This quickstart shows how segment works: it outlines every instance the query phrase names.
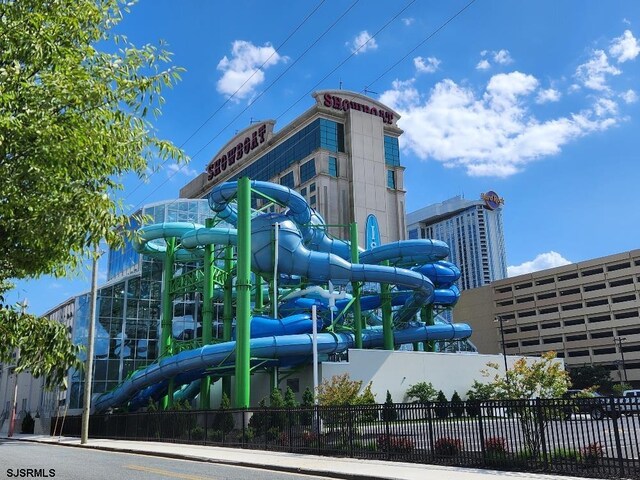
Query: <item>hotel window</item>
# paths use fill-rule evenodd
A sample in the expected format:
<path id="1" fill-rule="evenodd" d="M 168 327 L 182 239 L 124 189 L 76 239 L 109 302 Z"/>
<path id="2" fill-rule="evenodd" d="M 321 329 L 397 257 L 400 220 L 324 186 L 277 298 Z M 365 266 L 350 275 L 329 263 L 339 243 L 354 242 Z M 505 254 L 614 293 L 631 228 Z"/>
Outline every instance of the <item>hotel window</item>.
<path id="1" fill-rule="evenodd" d="M 305 163 L 300 166 L 300 183 L 304 183 L 315 177 L 316 173 L 315 163 L 315 159 L 312 159 Z"/>
<path id="2" fill-rule="evenodd" d="M 399 145 L 397 137 L 384 136 L 384 147 L 385 163 L 390 166 L 400 166 L 399 151 Z"/>
<path id="3" fill-rule="evenodd" d="M 316 195 L 312 195 L 310 198 L 309 202 L 311 206 L 315 206 L 316 204 Z"/>
<path id="4" fill-rule="evenodd" d="M 307 188 L 305 187 L 300 190 L 300 194 L 304 197 L 306 197 L 307 193 Z"/>
<path id="5" fill-rule="evenodd" d="M 314 182 L 315 183 L 311 183 L 309 187 L 309 192 L 312 193 L 316 191 L 316 183 Z"/>
<path id="6" fill-rule="evenodd" d="M 396 182 L 395 171 L 391 170 L 387 170 L 387 187 L 393 189 L 397 188 L 396 187 Z"/>
<path id="7" fill-rule="evenodd" d="M 339 173 L 338 164 L 338 159 L 335 157 L 329 156 L 328 159 L 328 172 L 330 176 L 334 177 L 338 177 Z"/>
<path id="8" fill-rule="evenodd" d="M 294 176 L 293 172 L 290 172 L 282 176 L 280 180 L 280 184 L 289 188 L 294 188 L 294 182 L 295 184 Z"/>

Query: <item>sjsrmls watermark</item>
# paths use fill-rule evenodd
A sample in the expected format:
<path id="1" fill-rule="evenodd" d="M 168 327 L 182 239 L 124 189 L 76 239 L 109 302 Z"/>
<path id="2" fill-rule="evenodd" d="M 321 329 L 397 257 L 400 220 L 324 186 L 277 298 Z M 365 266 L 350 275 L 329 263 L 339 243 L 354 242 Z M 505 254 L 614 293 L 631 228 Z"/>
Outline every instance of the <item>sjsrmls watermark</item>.
<path id="1" fill-rule="evenodd" d="M 8 478 L 22 478 L 26 479 L 35 478 L 52 478 L 56 476 L 55 469 L 51 468 L 50 469 L 42 468 L 18 468 L 14 469 L 8 468 L 6 472 Z"/>

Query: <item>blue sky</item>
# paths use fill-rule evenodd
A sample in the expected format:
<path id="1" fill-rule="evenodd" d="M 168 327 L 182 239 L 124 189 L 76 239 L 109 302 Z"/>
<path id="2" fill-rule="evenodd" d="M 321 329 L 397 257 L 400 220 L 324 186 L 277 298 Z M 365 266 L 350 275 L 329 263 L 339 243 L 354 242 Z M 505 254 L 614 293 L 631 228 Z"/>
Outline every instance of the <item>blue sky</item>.
<path id="1" fill-rule="evenodd" d="M 403 114 L 399 124 L 405 131 L 401 142 L 408 212 L 462 193 L 471 199 L 490 189 L 505 197 L 504 217 L 507 258 L 511 274 L 594 258 L 637 248 L 640 235 L 640 214 L 637 205 L 640 140 L 640 3 L 635 0 L 581 0 L 512 2 L 505 0 L 477 0 L 434 35 L 430 36 L 466 5 L 469 0 L 431 1 L 336 0 L 264 2 L 239 0 L 235 2 L 140 0 L 116 29 L 136 45 L 166 41 L 176 64 L 187 69 L 174 89 L 165 91 L 166 104 L 156 125 L 159 135 L 181 145 L 193 161 L 186 167 L 166 164 L 145 183 L 133 177 L 124 178 L 124 190 L 117 193 L 132 210 L 145 203 L 175 198 L 180 188 L 204 168 L 216 151 L 253 119 L 276 119 L 278 130 L 313 104 L 310 91 L 337 87 L 370 94 Z M 7 297 L 10 302 L 28 297 L 33 313 L 43 313 L 69 296 L 89 289 L 88 272 L 67 280 L 44 278 L 19 284 Z"/>

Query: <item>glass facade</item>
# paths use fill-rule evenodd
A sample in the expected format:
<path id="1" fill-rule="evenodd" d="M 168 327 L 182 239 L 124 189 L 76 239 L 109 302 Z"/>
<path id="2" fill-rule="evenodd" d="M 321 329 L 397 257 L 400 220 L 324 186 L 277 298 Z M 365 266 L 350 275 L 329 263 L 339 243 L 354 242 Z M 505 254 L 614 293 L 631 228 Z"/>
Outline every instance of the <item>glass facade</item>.
<path id="1" fill-rule="evenodd" d="M 280 184 L 289 188 L 294 188 L 295 184 L 294 173 L 290 172 L 282 176 L 280 180 Z"/>
<path id="2" fill-rule="evenodd" d="M 228 180 L 233 181 L 243 176 L 247 176 L 255 180 L 267 181 L 272 178 L 276 177 L 296 162 L 306 157 L 316 150 L 322 148 L 334 152 L 344 152 L 344 125 L 323 118 L 319 118 L 297 132 L 289 138 L 233 176 Z"/>
<path id="3" fill-rule="evenodd" d="M 400 166 L 399 142 L 397 137 L 384 136 L 384 147 L 385 163 L 389 166 Z"/>
<path id="4" fill-rule="evenodd" d="M 300 183 L 304 183 L 316 176 L 315 159 L 311 159 L 300 166 Z"/>
<path id="5" fill-rule="evenodd" d="M 396 189 L 396 184 L 395 171 L 393 170 L 387 170 L 387 187 L 392 189 Z"/>
<path id="6" fill-rule="evenodd" d="M 339 175 L 338 161 L 337 157 L 329 156 L 328 159 L 328 174 L 333 177 L 338 177 Z"/>
<path id="7" fill-rule="evenodd" d="M 96 307 L 96 328 L 93 393 L 100 394 L 109 391 L 134 371 L 149 364 L 158 357 L 161 319 L 161 299 L 163 268 L 163 261 L 138 255 L 129 244 L 121 251 L 111 251 L 109 257 L 109 275 L 115 279 L 99 289 Z M 207 200 L 179 200 L 151 205 L 144 208 L 142 213 L 150 217 L 149 223 L 185 221 L 204 224 L 206 218 L 212 216 Z M 201 321 L 201 306 L 197 297 L 192 294 L 174 298 L 172 335 L 178 341 L 189 340 L 195 337 Z M 76 297 L 73 334 L 74 343 L 86 345 L 88 338 L 89 306 L 90 296 L 86 294 Z M 69 408 L 82 408 L 83 372 L 71 371 Z M 194 268 L 193 264 L 178 264 L 175 268 L 175 276 Z M 134 263 L 138 266 L 134 274 L 127 274 L 130 270 L 119 268 Z M 122 262 L 123 258 L 129 258 L 128 262 Z"/>

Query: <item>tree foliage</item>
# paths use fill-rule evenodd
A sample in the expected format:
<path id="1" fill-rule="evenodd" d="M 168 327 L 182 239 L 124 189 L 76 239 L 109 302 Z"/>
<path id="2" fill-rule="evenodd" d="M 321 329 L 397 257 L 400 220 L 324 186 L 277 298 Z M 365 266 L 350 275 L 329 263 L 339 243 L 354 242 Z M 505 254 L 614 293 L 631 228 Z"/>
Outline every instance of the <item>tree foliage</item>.
<path id="1" fill-rule="evenodd" d="M 497 398 L 504 399 L 559 398 L 566 392 L 570 384 L 569 375 L 564 369 L 561 362 L 556 362 L 556 352 L 546 352 L 541 355 L 540 359 L 530 363 L 524 358 L 518 359 L 504 376 L 495 373 L 492 383 Z M 497 371 L 499 366 L 490 362 L 487 367 Z M 487 370 L 486 375 L 490 375 Z"/>
<path id="2" fill-rule="evenodd" d="M 79 266 L 102 238 L 113 248 L 122 244 L 122 232 L 130 223 L 121 203 L 114 198 L 124 175 L 131 172 L 144 177 L 148 168 L 170 158 L 180 161 L 186 159 L 180 150 L 157 136 L 151 123 L 163 102 L 161 91 L 178 81 L 180 69 L 169 67 L 171 55 L 160 46 L 145 45 L 137 47 L 111 32 L 121 19 L 127 4 L 121 0 L 7 0 L 0 3 L 0 249 L 0 294 L 10 288 L 10 279 L 33 278 L 44 274 L 63 275 Z M 2 334 L 1 361 L 18 345 L 22 350 L 19 368 L 47 377 L 47 382 L 60 382 L 67 368 L 74 362 L 77 351 L 69 344 L 65 328 L 31 316 L 22 316 L 16 327 L 16 313 L 2 306 L 0 325 Z"/>
<path id="3" fill-rule="evenodd" d="M 413 399 L 419 403 L 427 403 L 434 400 L 438 393 L 430 382 L 418 382 L 410 387 L 406 392 L 406 396 L 409 400 Z"/>
<path id="4" fill-rule="evenodd" d="M 572 388 L 579 389 L 581 390 L 594 388 L 604 393 L 611 393 L 613 386 L 613 382 L 610 376 L 610 371 L 601 365 L 586 365 L 572 368 L 569 372 Z"/>
<path id="5" fill-rule="evenodd" d="M 371 382 L 366 386 L 362 393 L 360 393 L 363 382 L 359 381 L 351 380 L 348 373 L 333 376 L 330 380 L 324 380 L 318 387 L 318 400 L 320 405 L 329 406 L 359 405 L 375 403 L 375 397 L 371 390 Z"/>
<path id="6" fill-rule="evenodd" d="M 126 227 L 129 220 L 112 194 L 121 187 L 121 177 L 131 171 L 144 176 L 149 164 L 159 159 L 183 159 L 183 154 L 170 143 L 157 137 L 150 121 L 163 103 L 161 88 L 173 85 L 178 78 L 179 69 L 169 67 L 170 53 L 152 45 L 136 47 L 122 37 L 114 36 L 110 31 L 122 19 L 122 0 L 10 0 L 0 3 L 0 200 L 2 204 L 0 215 L 0 283 L 12 278 L 26 278 L 46 274 L 63 275 L 68 267 L 79 266 L 84 255 L 104 237 L 111 246 L 122 244 L 118 227 Z M 113 51 L 99 51 L 100 45 Z"/>
<path id="7" fill-rule="evenodd" d="M 78 359 L 79 347 L 72 344 L 65 326 L 61 323 L 44 318 L 23 313 L 14 308 L 3 306 L 0 311 L 0 363 L 10 364 L 14 362 L 13 354 L 19 347 L 20 355 L 16 370 L 17 372 L 28 371 L 36 378 L 43 376 L 46 388 L 62 387 L 66 389 L 66 375 L 69 367 L 83 368 Z"/>

